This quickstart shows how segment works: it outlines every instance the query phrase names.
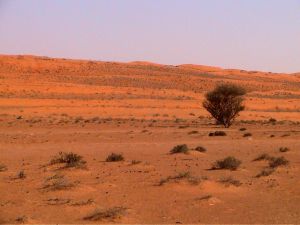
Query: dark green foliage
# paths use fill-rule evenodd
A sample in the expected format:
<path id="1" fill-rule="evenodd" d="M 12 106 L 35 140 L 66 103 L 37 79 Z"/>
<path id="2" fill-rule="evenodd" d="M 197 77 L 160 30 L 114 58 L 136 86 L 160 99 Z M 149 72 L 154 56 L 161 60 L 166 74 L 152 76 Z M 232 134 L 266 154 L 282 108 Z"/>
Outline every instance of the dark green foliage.
<path id="1" fill-rule="evenodd" d="M 246 93 L 244 89 L 236 85 L 232 84 L 223 84 L 218 86 L 212 91 L 208 92 L 205 97 L 206 98 L 203 103 L 203 107 L 210 113 L 212 117 L 216 120 L 217 124 L 221 124 L 227 128 L 231 126 L 234 120 L 238 115 L 240 111 L 244 110 L 244 105 L 242 105 L 243 97 Z"/>

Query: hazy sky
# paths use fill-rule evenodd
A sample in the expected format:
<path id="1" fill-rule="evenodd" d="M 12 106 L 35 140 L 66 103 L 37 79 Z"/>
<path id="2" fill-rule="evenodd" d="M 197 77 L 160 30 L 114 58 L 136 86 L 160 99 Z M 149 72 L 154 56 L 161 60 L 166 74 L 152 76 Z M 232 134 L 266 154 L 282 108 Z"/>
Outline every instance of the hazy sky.
<path id="1" fill-rule="evenodd" d="M 30 54 L 56 57 L 92 59 L 110 61 L 134 61 L 139 60 L 156 62 L 166 64 L 179 64 L 188 63 L 219 66 L 227 68 L 235 68 L 281 72 L 300 72 L 300 0 L 25 0 L 0 0 L 0 54 Z"/>

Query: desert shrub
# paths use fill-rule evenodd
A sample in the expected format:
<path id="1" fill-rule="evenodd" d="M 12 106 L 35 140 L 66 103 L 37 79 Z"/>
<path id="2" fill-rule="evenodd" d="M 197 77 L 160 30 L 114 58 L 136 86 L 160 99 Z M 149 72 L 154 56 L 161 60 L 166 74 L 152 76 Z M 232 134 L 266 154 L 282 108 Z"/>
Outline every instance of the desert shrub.
<path id="1" fill-rule="evenodd" d="M 27 223 L 28 219 L 27 217 L 23 215 L 24 216 L 21 216 L 17 217 L 15 221 L 22 224 Z"/>
<path id="2" fill-rule="evenodd" d="M 234 157 L 230 156 L 228 157 L 227 157 L 221 160 L 216 161 L 213 165 L 212 169 L 223 169 L 236 170 L 240 165 L 241 163 L 242 162 Z"/>
<path id="3" fill-rule="evenodd" d="M 197 146 L 194 150 L 200 152 L 206 152 L 207 151 L 206 148 L 205 148 L 201 146 Z"/>
<path id="4" fill-rule="evenodd" d="M 253 135 L 250 133 L 246 133 L 242 136 L 245 137 L 251 137 Z"/>
<path id="5" fill-rule="evenodd" d="M 25 179 L 26 177 L 26 175 L 24 171 L 22 170 L 17 173 L 17 178 L 20 179 Z"/>
<path id="6" fill-rule="evenodd" d="M 59 154 L 51 159 L 50 164 L 51 165 L 57 164 L 61 164 L 64 163 L 65 165 L 65 167 L 78 167 L 76 168 L 83 167 L 86 163 L 87 162 L 83 160 L 83 157 L 75 153 L 71 152 L 68 153 L 64 152 L 59 152 Z"/>
<path id="7" fill-rule="evenodd" d="M 195 200 L 200 200 L 200 201 L 204 200 L 208 200 L 212 198 L 214 196 L 210 195 L 204 195 L 204 196 L 196 198 Z"/>
<path id="8" fill-rule="evenodd" d="M 7 170 L 7 168 L 4 164 L 0 164 L 0 172 L 3 172 Z"/>
<path id="9" fill-rule="evenodd" d="M 62 175 L 56 175 L 58 176 L 53 176 L 47 179 L 45 184 L 42 188 L 48 191 L 52 191 L 63 190 L 69 189 L 75 186 L 75 183 L 74 183 L 70 181 Z"/>
<path id="10" fill-rule="evenodd" d="M 71 199 L 57 198 L 49 198 L 51 199 L 47 199 L 46 201 L 48 205 L 63 205 L 67 204 L 71 202 Z"/>
<path id="11" fill-rule="evenodd" d="M 280 147 L 279 151 L 282 152 L 286 152 L 290 151 L 290 149 L 286 147 Z"/>
<path id="12" fill-rule="evenodd" d="M 196 131 L 191 131 L 187 133 L 190 135 L 193 134 L 198 134 L 200 132 Z"/>
<path id="13" fill-rule="evenodd" d="M 242 131 L 246 131 L 248 129 L 244 128 L 241 128 L 238 130 Z"/>
<path id="14" fill-rule="evenodd" d="M 172 148 L 170 152 L 171 154 L 184 153 L 186 154 L 189 150 L 186 144 L 182 144 L 184 145 L 178 145 Z"/>
<path id="15" fill-rule="evenodd" d="M 271 123 L 276 123 L 278 121 L 276 119 L 272 118 L 270 118 L 269 121 Z"/>
<path id="16" fill-rule="evenodd" d="M 272 159 L 273 157 L 266 153 L 264 153 L 258 156 L 254 159 L 253 160 L 253 161 L 257 161 L 268 160 Z"/>
<path id="17" fill-rule="evenodd" d="M 243 100 L 243 96 L 247 93 L 244 89 L 236 85 L 232 84 L 223 84 L 218 86 L 213 90 L 209 92 L 205 95 L 205 99 L 203 103 L 203 107 L 210 113 L 212 117 L 216 120 L 217 124 L 221 124 L 227 128 L 231 126 L 234 120 L 238 115 L 240 111 L 244 110 L 245 106 L 242 104 Z"/>
<path id="18" fill-rule="evenodd" d="M 174 176 L 170 176 L 166 178 L 161 179 L 159 183 L 159 186 L 161 186 L 166 183 L 173 180 L 178 180 L 186 178 L 190 176 L 189 172 L 181 172 L 183 173 L 179 173 L 179 174 Z"/>
<path id="19" fill-rule="evenodd" d="M 268 176 L 272 174 L 275 170 L 274 168 L 264 168 L 260 173 L 255 176 L 258 178 L 264 176 Z"/>
<path id="20" fill-rule="evenodd" d="M 106 161 L 107 162 L 112 162 L 123 161 L 124 159 L 124 158 L 122 154 L 112 153 L 111 154 L 107 156 Z"/>
<path id="21" fill-rule="evenodd" d="M 227 134 L 223 131 L 216 131 L 215 132 L 211 132 L 210 131 L 209 136 L 226 136 Z"/>
<path id="22" fill-rule="evenodd" d="M 92 213 L 83 218 L 85 220 L 95 221 L 104 220 L 113 220 L 118 218 L 122 216 L 126 210 L 126 208 L 122 207 L 113 207 L 115 208 L 104 209 L 106 210 L 97 209 Z"/>
<path id="23" fill-rule="evenodd" d="M 131 163 L 133 165 L 140 164 L 142 162 L 138 160 L 132 160 Z"/>
<path id="24" fill-rule="evenodd" d="M 223 178 L 218 181 L 226 185 L 227 186 L 228 186 L 232 185 L 237 187 L 241 185 L 242 183 L 238 180 L 231 177 L 225 177 L 227 178 Z"/>
<path id="25" fill-rule="evenodd" d="M 83 200 L 71 203 L 72 206 L 80 206 L 89 205 L 95 202 L 94 201 L 93 199 L 86 199 L 88 200 Z"/>
<path id="26" fill-rule="evenodd" d="M 202 181 L 199 178 L 191 176 L 189 172 L 182 172 L 174 176 L 169 176 L 166 178 L 161 179 L 158 185 L 159 186 L 161 186 L 165 184 L 166 183 L 173 181 L 177 182 L 177 181 L 185 179 L 191 184 L 196 185 L 200 183 Z"/>
<path id="27" fill-rule="evenodd" d="M 276 158 L 272 158 L 269 162 L 269 166 L 272 168 L 276 168 L 280 166 L 284 166 L 289 164 L 289 161 L 283 157 L 278 157 Z"/>

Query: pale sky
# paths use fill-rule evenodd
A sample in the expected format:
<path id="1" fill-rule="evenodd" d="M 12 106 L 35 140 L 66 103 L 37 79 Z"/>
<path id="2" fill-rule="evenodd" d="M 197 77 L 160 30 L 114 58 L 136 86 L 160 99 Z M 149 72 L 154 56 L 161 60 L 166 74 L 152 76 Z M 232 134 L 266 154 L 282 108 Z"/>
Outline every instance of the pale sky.
<path id="1" fill-rule="evenodd" d="M 158 63 L 175 65 L 187 63 L 253 70 L 258 70 L 278 72 L 300 72 L 300 0 L 0 0 L 0 54 L 29 54 L 55 57 L 89 59 L 108 61 L 150 61 Z"/>

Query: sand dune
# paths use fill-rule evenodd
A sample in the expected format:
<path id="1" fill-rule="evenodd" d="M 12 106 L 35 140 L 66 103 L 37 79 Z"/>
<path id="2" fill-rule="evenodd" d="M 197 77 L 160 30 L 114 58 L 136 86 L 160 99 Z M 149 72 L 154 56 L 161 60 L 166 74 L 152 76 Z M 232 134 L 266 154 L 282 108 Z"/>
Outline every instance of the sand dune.
<path id="1" fill-rule="evenodd" d="M 300 194 L 300 152 L 300 76 L 296 74 L 281 74 L 194 65 L 163 65 L 147 62 L 135 62 L 127 63 L 61 59 L 31 56 L 9 56 L 1 55 L 0 63 L 0 223 L 208 223 L 298 223 L 300 218 L 299 202 Z M 245 102 L 246 108 L 231 128 L 225 129 L 216 125 L 201 105 L 206 92 L 221 82 L 231 82 L 245 87 L 247 91 Z M 85 162 L 83 167 L 77 168 L 48 163 L 60 152 L 73 152 L 82 156 Z M 284 157 L 289 161 L 288 165 L 277 167 L 269 176 L 256 176 L 269 168 L 269 160 L 252 161 L 263 152 L 275 157 Z M 242 164 L 236 171 L 226 170 L 209 170 L 214 162 L 228 156 L 233 156 L 241 160 Z M 179 144 L 187 144 L 190 150 L 187 154 L 169 154 L 170 149 Z M 104 162 L 111 152 L 121 153 L 125 159 L 118 162 Z M 228 136 L 220 137 L 209 137 L 209 132 L 223 129 Z M 198 146 L 205 146 L 206 152 L 193 151 Z M 279 151 L 280 147 L 287 147 L 289 151 Z"/>

